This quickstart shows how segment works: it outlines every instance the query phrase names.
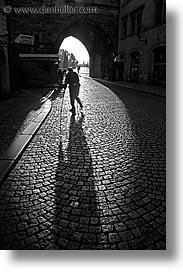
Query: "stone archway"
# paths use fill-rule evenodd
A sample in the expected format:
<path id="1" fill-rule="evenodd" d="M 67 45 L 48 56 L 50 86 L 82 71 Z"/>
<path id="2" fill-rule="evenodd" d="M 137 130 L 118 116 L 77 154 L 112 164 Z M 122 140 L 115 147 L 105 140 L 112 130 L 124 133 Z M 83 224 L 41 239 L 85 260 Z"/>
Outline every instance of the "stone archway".
<path id="1" fill-rule="evenodd" d="M 82 42 L 85 46 L 90 56 L 90 76 L 95 77 L 104 78 L 109 76 L 111 70 L 112 64 L 112 53 L 114 48 L 110 39 L 104 31 L 96 24 L 90 21 L 79 21 L 72 24 L 67 28 L 59 34 L 57 39 L 55 42 L 54 49 L 55 53 L 58 52 L 61 44 L 64 39 L 69 36 L 73 36 Z"/>

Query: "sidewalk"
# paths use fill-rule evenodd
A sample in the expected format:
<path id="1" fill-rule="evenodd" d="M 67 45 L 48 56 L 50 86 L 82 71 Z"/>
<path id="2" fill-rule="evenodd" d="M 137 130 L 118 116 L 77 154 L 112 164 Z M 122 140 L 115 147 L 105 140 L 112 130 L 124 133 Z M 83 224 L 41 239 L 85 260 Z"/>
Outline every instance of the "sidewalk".
<path id="1" fill-rule="evenodd" d="M 36 117 L 36 116 L 40 114 L 43 108 L 43 103 L 42 105 L 41 99 L 48 93 L 49 89 L 35 89 L 28 91 L 24 89 L 17 91 L 15 96 L 7 100 L 2 100 L 0 103 L 0 130 L 1 128 L 0 135 L 0 154 L 7 149 L 7 148 L 15 138 L 17 138 L 21 133 Z"/>
<path id="2" fill-rule="evenodd" d="M 13 166 L 16 162 L 21 153 L 25 148 L 32 138 L 35 133 L 46 117 L 49 112 L 51 108 L 51 102 L 47 99 L 52 95 L 53 91 L 50 91 L 50 88 L 37 89 L 27 90 L 22 89 L 16 92 L 14 97 L 0 102 L 0 163 L 0 184 L 8 172 Z"/>
<path id="3" fill-rule="evenodd" d="M 149 85 L 140 83 L 136 83 L 124 81 L 114 81 L 114 82 L 106 80 L 96 78 L 92 78 L 99 82 L 103 84 L 108 84 L 118 86 L 129 89 L 141 92 L 148 94 L 150 94 L 161 97 L 166 98 L 166 87 L 161 86 Z"/>

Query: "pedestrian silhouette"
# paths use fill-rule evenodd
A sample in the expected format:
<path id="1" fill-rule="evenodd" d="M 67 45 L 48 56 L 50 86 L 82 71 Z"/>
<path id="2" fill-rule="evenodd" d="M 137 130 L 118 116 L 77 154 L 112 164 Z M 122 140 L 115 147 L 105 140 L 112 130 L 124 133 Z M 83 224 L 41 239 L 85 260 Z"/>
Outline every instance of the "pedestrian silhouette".
<path id="1" fill-rule="evenodd" d="M 78 66 L 77 69 L 78 75 L 80 71 L 80 66 Z"/>
<path id="2" fill-rule="evenodd" d="M 71 111 L 74 116 L 76 113 L 75 104 L 75 100 L 79 103 L 81 110 L 83 107 L 83 106 L 79 97 L 79 92 L 80 86 L 78 74 L 75 71 L 74 73 L 72 68 L 69 68 L 65 80 L 65 89 L 69 84 L 70 99 L 71 107 L 72 107 L 70 111 Z"/>

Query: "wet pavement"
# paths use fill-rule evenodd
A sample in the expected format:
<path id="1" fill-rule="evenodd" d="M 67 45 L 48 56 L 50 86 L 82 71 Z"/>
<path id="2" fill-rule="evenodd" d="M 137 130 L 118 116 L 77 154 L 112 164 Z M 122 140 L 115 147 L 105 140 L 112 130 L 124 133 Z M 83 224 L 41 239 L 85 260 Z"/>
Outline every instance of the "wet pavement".
<path id="1" fill-rule="evenodd" d="M 63 98 L 63 91 L 52 98 L 52 110 L 32 141 L 11 173 L 0 189 L 0 249 L 137 249 L 166 249 L 166 201 L 165 160 L 166 154 L 165 99 L 150 95 L 143 94 L 120 87 L 112 87 L 112 90 L 89 78 L 81 78 L 81 90 L 80 94 L 84 107 L 83 113 L 77 107 L 77 113 L 75 117 L 71 116 L 68 89 Z"/>

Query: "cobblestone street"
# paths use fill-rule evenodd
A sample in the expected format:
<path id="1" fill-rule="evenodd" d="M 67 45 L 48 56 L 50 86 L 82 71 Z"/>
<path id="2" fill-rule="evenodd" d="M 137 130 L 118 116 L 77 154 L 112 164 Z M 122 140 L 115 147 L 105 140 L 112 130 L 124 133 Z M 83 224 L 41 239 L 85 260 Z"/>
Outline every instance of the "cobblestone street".
<path id="1" fill-rule="evenodd" d="M 0 189 L 0 249 L 133 249 L 166 249 L 166 172 L 165 168 L 166 146 L 165 99 L 119 87 L 113 87 L 109 88 L 89 78 L 81 77 L 81 87 L 80 96 L 84 106 L 83 113 L 77 107 L 77 113 L 75 117 L 71 117 L 68 89 L 63 98 L 63 91 L 59 94 L 55 92 L 52 98 L 52 110 L 32 141 L 11 173 Z"/>

